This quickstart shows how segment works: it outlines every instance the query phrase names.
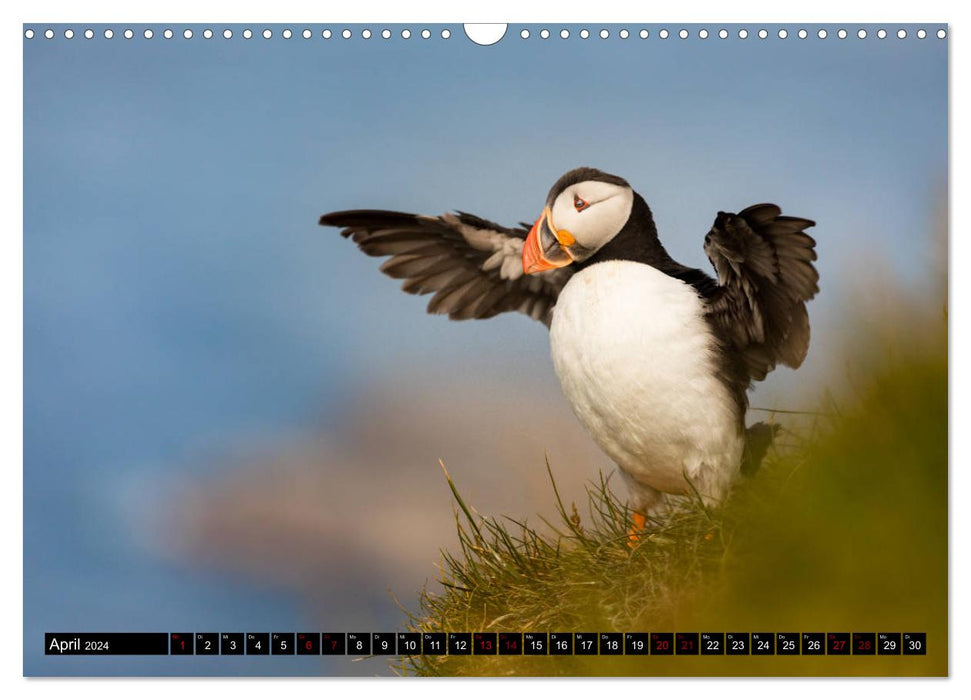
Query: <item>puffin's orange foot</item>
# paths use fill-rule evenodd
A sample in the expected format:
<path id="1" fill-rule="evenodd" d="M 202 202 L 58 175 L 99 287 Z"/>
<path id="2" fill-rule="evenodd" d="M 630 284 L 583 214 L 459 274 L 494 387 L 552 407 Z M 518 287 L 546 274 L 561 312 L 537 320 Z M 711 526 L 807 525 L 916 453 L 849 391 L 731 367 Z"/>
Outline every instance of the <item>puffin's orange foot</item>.
<path id="1" fill-rule="evenodd" d="M 638 546 L 640 538 L 640 533 L 644 531 L 646 523 L 646 515 L 637 511 L 633 511 L 632 516 L 632 524 L 628 531 L 628 539 L 627 546 L 633 549 Z"/>

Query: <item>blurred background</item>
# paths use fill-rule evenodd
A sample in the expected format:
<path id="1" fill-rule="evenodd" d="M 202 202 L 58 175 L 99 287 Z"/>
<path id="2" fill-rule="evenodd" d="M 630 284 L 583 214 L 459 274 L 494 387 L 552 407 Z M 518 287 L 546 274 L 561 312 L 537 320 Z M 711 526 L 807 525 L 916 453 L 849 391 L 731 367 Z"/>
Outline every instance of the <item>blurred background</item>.
<path id="1" fill-rule="evenodd" d="M 844 359 L 866 338 L 869 309 L 890 309 L 897 300 L 939 311 L 946 290 L 947 42 L 929 37 L 878 40 L 872 26 L 867 40 L 817 36 L 778 38 L 774 25 L 746 25 L 750 38 L 687 40 L 636 37 L 589 38 L 539 39 L 540 25 L 523 41 L 515 24 L 495 47 L 477 47 L 454 25 L 447 41 L 433 25 L 431 39 L 378 38 L 338 38 L 301 38 L 259 37 L 203 37 L 163 40 L 160 25 L 148 41 L 134 24 L 135 39 L 102 38 L 103 26 L 92 25 L 96 39 L 36 39 L 24 41 L 24 667 L 25 674 L 388 674 L 383 660 L 288 658 L 55 658 L 43 656 L 40 639 L 48 631 L 394 631 L 406 621 L 394 600 L 413 610 L 420 587 L 435 576 L 439 549 L 455 542 L 451 498 L 437 460 L 443 459 L 466 499 L 485 513 L 531 519 L 553 510 L 543 458 L 547 450 L 564 498 L 580 501 L 584 481 L 611 467 L 571 415 L 550 366 L 546 328 L 518 314 L 462 324 L 424 314 L 425 299 L 405 295 L 350 243 L 315 224 L 321 212 L 370 206 L 434 214 L 459 208 L 505 224 L 534 220 L 554 179 L 577 165 L 595 166 L 627 178 L 652 207 L 662 240 L 678 261 L 710 270 L 700 246 L 716 212 L 773 200 L 788 214 L 815 219 L 822 293 L 809 305 L 814 340 L 801 370 L 778 369 L 753 394 L 753 407 L 812 409 L 825 391 L 840 395 L 857 371 Z"/>

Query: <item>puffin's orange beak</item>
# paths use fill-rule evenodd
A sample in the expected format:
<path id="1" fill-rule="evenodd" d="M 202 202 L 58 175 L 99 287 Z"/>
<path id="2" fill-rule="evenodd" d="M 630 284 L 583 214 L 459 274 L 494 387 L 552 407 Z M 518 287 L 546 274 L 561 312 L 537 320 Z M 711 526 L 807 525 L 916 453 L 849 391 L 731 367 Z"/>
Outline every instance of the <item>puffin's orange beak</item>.
<path id="1" fill-rule="evenodd" d="M 572 245 L 575 241 L 572 235 L 565 231 L 556 231 L 552 225 L 550 209 L 548 205 L 530 230 L 523 247 L 523 270 L 527 275 L 568 265 L 574 261 L 568 251 L 567 246 Z"/>

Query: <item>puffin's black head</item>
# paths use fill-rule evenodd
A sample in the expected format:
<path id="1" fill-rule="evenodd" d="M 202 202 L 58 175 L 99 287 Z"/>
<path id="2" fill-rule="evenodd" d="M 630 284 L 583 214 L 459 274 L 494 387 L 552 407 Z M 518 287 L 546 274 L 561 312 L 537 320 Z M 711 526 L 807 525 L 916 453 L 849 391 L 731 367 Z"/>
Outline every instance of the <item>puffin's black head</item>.
<path id="1" fill-rule="evenodd" d="M 528 235 L 523 251 L 523 269 L 528 274 L 585 261 L 613 239 L 628 223 L 636 195 L 626 180 L 590 167 L 581 167 L 564 174 L 551 188 L 543 212 Z"/>

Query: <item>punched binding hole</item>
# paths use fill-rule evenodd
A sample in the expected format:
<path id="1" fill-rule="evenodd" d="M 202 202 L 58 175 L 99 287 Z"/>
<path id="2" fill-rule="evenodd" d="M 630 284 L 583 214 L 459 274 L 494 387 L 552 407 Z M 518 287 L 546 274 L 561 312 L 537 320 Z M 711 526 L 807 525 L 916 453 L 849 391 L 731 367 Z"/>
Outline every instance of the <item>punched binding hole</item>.
<path id="1" fill-rule="evenodd" d="M 487 23 L 469 23 L 463 25 L 466 36 L 474 43 L 481 46 L 489 46 L 498 43 L 505 35 L 508 25 L 495 23 L 491 24 Z M 548 30 L 544 30 L 547 34 L 549 36 Z"/>

